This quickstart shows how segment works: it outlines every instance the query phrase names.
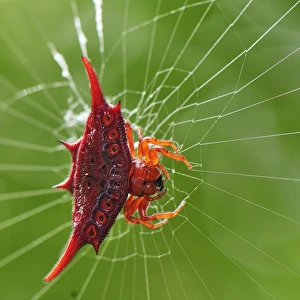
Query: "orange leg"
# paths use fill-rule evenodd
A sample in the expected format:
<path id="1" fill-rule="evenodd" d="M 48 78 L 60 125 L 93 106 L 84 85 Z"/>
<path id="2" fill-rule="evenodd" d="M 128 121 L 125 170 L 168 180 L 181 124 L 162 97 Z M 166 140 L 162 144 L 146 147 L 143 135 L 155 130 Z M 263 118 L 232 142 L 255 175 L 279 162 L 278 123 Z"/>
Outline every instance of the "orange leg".
<path id="1" fill-rule="evenodd" d="M 140 222 L 134 220 L 136 220 L 137 219 L 133 217 L 133 215 L 137 210 L 139 205 L 142 200 L 142 197 L 136 197 L 132 195 L 130 195 L 124 207 L 124 216 L 126 221 L 130 223 L 137 224 Z"/>
<path id="2" fill-rule="evenodd" d="M 131 126 L 127 120 L 125 120 L 125 127 L 128 143 L 128 144 L 130 151 L 132 157 L 134 157 L 134 146 L 133 131 Z"/>
<path id="3" fill-rule="evenodd" d="M 138 132 L 139 142 L 148 143 L 155 145 L 163 146 L 167 146 L 173 148 L 174 151 L 178 152 L 178 149 L 172 141 L 168 140 L 159 140 L 153 137 L 142 137 L 142 131 L 140 127 L 138 130 Z"/>
<path id="4" fill-rule="evenodd" d="M 186 166 L 191 170 L 192 166 L 183 155 L 177 153 L 178 149 L 174 144 L 172 141 L 166 140 L 159 140 L 153 137 L 147 137 L 143 138 L 142 135 L 142 131 L 139 127 L 138 132 L 139 143 L 138 152 L 138 157 L 140 158 L 145 157 L 146 162 L 150 162 L 154 165 L 158 165 L 159 161 L 159 158 L 158 153 L 160 153 L 165 156 L 175 160 L 180 161 L 186 164 Z M 164 148 L 165 146 L 173 148 L 173 149 L 176 153 L 175 153 L 171 152 Z M 150 150 L 149 145 L 149 144 L 158 145 L 153 147 Z M 161 169 L 165 174 L 165 168 L 161 168 Z"/>
<path id="5" fill-rule="evenodd" d="M 153 166 L 159 169 L 165 174 L 167 180 L 168 179 L 169 179 L 170 176 L 169 173 L 163 165 L 160 164 L 156 164 Z M 165 179 L 164 182 L 166 181 Z"/>
<path id="6" fill-rule="evenodd" d="M 185 204 L 185 201 L 182 201 L 181 203 L 174 211 L 170 212 L 155 213 L 147 216 L 147 210 L 149 206 L 150 202 L 146 196 L 134 198 L 135 197 L 131 195 L 126 203 L 124 208 L 124 212 L 125 220 L 130 223 L 137 224 L 141 224 L 151 229 L 155 229 L 160 227 L 166 224 L 167 220 L 176 216 L 181 210 Z M 133 217 L 133 215 L 138 209 L 140 218 Z M 157 223 L 153 224 L 152 221 L 158 220 L 160 219 L 164 219 Z"/>
<path id="7" fill-rule="evenodd" d="M 149 152 L 149 157 L 151 161 L 155 163 L 157 159 L 158 160 L 159 160 L 158 153 L 160 153 L 165 156 L 175 160 L 180 161 L 186 164 L 186 166 L 190 169 L 192 169 L 192 166 L 183 155 L 176 153 L 171 152 L 164 148 L 156 146 L 157 147 L 153 147 Z"/>
<path id="8" fill-rule="evenodd" d="M 142 220 L 145 221 L 153 221 L 159 219 L 167 219 L 175 217 L 181 210 L 185 204 L 187 202 L 183 201 L 180 204 L 174 211 L 170 212 L 166 212 L 156 213 L 149 215 L 147 215 L 147 209 L 149 205 L 149 202 L 146 200 L 145 200 L 141 202 L 139 208 L 139 212 Z M 147 201 L 148 203 L 144 203 L 144 201 Z"/>
<path id="9" fill-rule="evenodd" d="M 147 197 L 147 201 L 150 202 L 158 199 L 165 195 L 167 191 L 166 187 L 165 190 L 164 188 L 161 192 L 154 196 L 145 196 L 143 197 Z"/>

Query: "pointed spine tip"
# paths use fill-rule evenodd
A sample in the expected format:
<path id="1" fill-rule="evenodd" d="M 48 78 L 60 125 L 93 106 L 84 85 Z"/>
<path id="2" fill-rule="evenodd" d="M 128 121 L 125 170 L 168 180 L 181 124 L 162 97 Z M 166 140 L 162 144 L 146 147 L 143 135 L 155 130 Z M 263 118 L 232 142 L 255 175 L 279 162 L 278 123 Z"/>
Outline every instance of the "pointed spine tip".
<path id="1" fill-rule="evenodd" d="M 100 247 L 100 242 L 99 241 L 95 241 L 93 244 L 94 250 L 95 248 L 95 252 L 98 256 L 99 245 Z"/>
<path id="2" fill-rule="evenodd" d="M 61 144 L 65 146 L 71 153 L 71 154 L 76 153 L 77 153 L 78 148 L 80 143 L 80 141 L 77 142 L 72 144 L 61 140 L 58 140 Z"/>
<path id="3" fill-rule="evenodd" d="M 50 272 L 44 279 L 45 284 L 46 283 L 52 280 L 57 277 L 70 262 L 78 251 L 83 245 L 79 244 L 74 233 L 73 232 L 69 240 L 68 244 L 65 249 L 59 260 Z"/>
<path id="4" fill-rule="evenodd" d="M 113 108 L 112 106 L 112 110 L 116 113 L 120 113 L 121 111 L 121 102 L 119 101 Z"/>
<path id="5" fill-rule="evenodd" d="M 72 180 L 69 178 L 68 178 L 63 182 L 53 186 L 52 188 L 57 189 L 63 189 L 68 190 L 71 194 L 73 193 Z"/>
<path id="6" fill-rule="evenodd" d="M 96 108 L 105 103 L 106 103 L 105 99 L 104 99 L 103 95 L 98 78 L 94 69 L 88 59 L 83 56 L 81 58 L 87 73 L 90 85 L 91 94 L 92 98 L 91 102 L 92 104 L 92 108 Z"/>

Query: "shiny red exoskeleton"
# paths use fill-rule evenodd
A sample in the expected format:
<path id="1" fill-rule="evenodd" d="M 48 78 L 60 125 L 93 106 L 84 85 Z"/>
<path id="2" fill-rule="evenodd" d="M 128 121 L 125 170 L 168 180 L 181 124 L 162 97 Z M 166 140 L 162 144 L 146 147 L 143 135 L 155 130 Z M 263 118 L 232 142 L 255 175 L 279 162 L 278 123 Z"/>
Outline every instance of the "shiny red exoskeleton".
<path id="1" fill-rule="evenodd" d="M 165 180 L 161 179 L 163 173 L 169 179 L 168 171 L 159 163 L 159 153 L 165 156 L 185 163 L 190 170 L 192 166 L 185 157 L 177 153 L 178 150 L 172 141 L 158 140 L 152 137 L 143 137 L 140 129 L 138 133 L 139 145 L 135 155 L 132 127 L 123 117 L 120 110 L 120 102 L 115 107 L 108 104 L 103 96 L 97 76 L 88 59 L 81 57 L 89 79 L 91 92 L 91 111 L 86 123 L 83 137 L 73 144 L 60 141 L 70 152 L 72 157 L 72 167 L 68 179 L 55 187 L 68 190 L 72 194 L 74 199 L 72 216 L 73 228 L 67 245 L 60 259 L 45 278 L 45 282 L 51 281 L 67 266 L 80 248 L 86 244 L 92 244 L 97 254 L 100 245 L 114 223 L 120 211 L 124 207 L 124 214 L 125 220 L 131 223 L 144 225 L 152 229 L 157 228 L 165 224 L 168 218 L 174 217 L 182 209 L 184 202 L 173 212 L 164 212 L 147 215 L 147 210 L 151 201 L 161 198 L 168 191 L 164 187 Z M 141 217 L 132 217 L 137 210 Z M 171 147 L 175 152 L 168 151 L 165 147 Z M 163 219 L 159 223 L 152 222 L 158 219 Z"/>

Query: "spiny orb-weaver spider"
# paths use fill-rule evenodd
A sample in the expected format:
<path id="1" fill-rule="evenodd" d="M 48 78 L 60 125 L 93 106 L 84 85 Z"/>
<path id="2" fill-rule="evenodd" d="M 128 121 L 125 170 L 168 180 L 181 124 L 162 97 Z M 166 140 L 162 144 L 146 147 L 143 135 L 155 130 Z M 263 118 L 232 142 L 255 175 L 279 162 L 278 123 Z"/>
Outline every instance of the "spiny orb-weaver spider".
<path id="1" fill-rule="evenodd" d="M 67 245 L 59 260 L 43 281 L 48 282 L 56 277 L 69 263 L 80 248 L 86 244 L 92 244 L 97 254 L 100 245 L 114 223 L 120 211 L 124 206 L 124 215 L 127 222 L 135 224 L 141 224 L 152 229 L 157 228 L 165 224 L 167 219 L 175 217 L 183 207 L 185 202 L 182 202 L 174 212 L 164 212 L 147 215 L 147 210 L 151 201 L 157 200 L 166 194 L 167 190 L 164 186 L 165 181 L 169 178 L 169 174 L 165 167 L 159 163 L 159 153 L 169 158 L 185 163 L 190 170 L 191 165 L 184 156 L 179 154 L 177 148 L 172 141 L 164 140 L 159 140 L 153 137 L 142 137 L 142 130 L 138 129 L 138 145 L 137 154 L 135 155 L 133 132 L 131 126 L 123 117 L 120 110 L 120 101 L 115 107 L 108 104 L 103 96 L 97 76 L 91 64 L 86 58 L 81 57 L 89 79 L 91 92 L 91 111 L 88 117 L 83 135 L 75 144 L 59 141 L 70 151 L 72 158 L 72 167 L 68 178 L 54 188 L 67 189 L 74 197 L 72 220 L 73 224 L 71 234 Z M 175 152 L 168 151 L 165 147 L 171 147 Z M 133 217 L 135 212 L 139 212 L 139 217 Z M 153 220 L 162 220 L 154 224 Z M 162 173 L 167 178 L 162 180 Z"/>

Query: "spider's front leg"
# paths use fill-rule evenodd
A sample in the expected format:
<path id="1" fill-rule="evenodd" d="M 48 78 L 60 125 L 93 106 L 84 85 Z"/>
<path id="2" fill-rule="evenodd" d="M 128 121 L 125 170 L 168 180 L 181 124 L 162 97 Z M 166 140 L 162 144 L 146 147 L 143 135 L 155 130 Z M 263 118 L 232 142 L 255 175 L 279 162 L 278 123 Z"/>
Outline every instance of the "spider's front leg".
<path id="1" fill-rule="evenodd" d="M 180 161 L 186 164 L 186 166 L 190 169 L 192 169 L 192 166 L 184 156 L 178 153 L 178 149 L 172 141 L 168 140 L 159 140 L 153 137 L 142 137 L 142 132 L 140 128 L 138 131 L 139 144 L 138 153 L 138 157 L 140 158 L 144 157 L 147 162 L 151 162 L 154 166 L 159 164 L 159 158 L 158 153 L 160 153 L 165 156 L 175 160 Z M 169 147 L 174 149 L 175 153 L 173 152 L 168 151 L 165 147 Z M 149 144 L 156 145 L 151 148 L 150 149 Z"/>

